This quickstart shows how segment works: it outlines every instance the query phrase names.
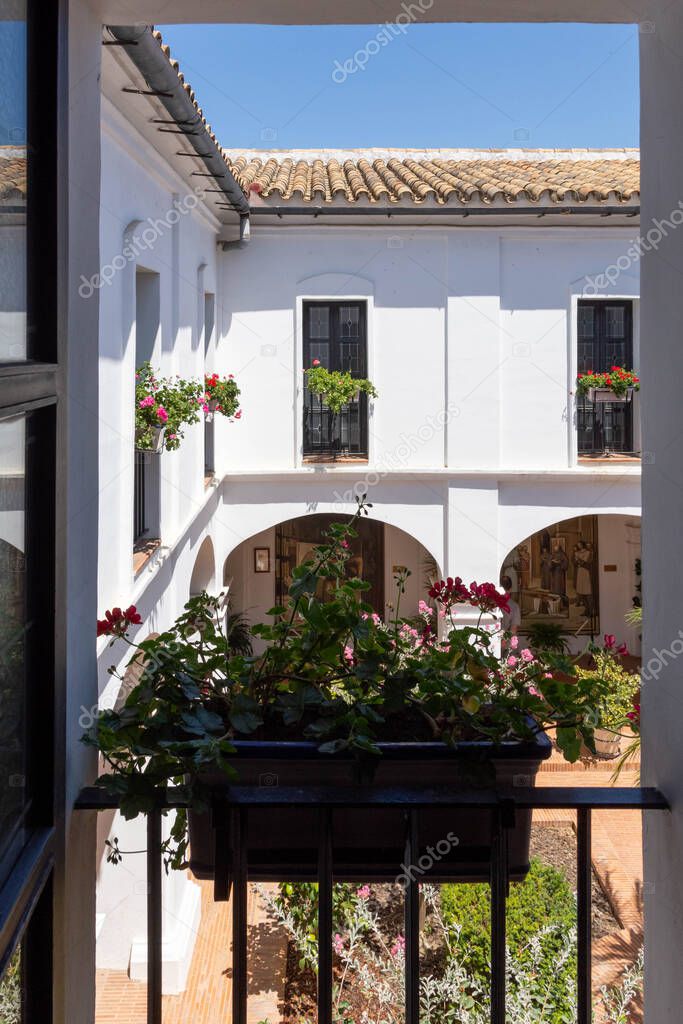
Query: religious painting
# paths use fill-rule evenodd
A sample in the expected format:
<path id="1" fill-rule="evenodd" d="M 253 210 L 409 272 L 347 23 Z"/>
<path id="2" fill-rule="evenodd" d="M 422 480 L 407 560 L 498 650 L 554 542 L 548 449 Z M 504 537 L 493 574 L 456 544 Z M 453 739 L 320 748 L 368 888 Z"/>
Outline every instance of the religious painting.
<path id="1" fill-rule="evenodd" d="M 280 524 L 276 529 L 275 557 L 276 583 L 275 603 L 280 605 L 285 602 L 292 579 L 293 568 L 313 559 L 316 546 L 324 541 L 326 532 L 332 523 L 342 521 L 341 517 L 330 514 L 317 514 L 303 517 Z M 362 519 L 354 525 L 358 536 L 349 540 L 350 552 L 346 564 L 347 575 L 351 578 L 361 578 L 370 585 L 370 589 L 362 594 L 362 599 L 371 605 L 381 615 L 384 610 L 384 525 L 380 522 L 367 519 Z M 326 600 L 332 591 L 333 581 L 320 580 L 317 595 L 321 600 Z"/>
<path id="2" fill-rule="evenodd" d="M 512 600 L 518 604 L 521 618 L 520 632 L 524 633 L 536 622 L 559 624 L 567 634 L 599 634 L 598 565 L 598 529 L 596 516 L 583 516 L 561 522 L 540 531 L 516 546 L 505 559 L 501 572 L 501 584 L 509 588 Z"/>

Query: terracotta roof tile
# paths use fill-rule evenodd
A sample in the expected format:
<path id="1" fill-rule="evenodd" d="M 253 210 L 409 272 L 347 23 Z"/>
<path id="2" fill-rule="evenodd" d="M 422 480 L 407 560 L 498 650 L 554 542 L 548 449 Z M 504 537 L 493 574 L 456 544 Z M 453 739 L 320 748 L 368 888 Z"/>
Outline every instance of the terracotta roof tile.
<path id="1" fill-rule="evenodd" d="M 17 147 L 0 147 L 0 202 L 6 203 L 18 200 L 25 200 L 27 183 L 27 163 L 24 149 Z"/>
<path id="2" fill-rule="evenodd" d="M 277 202 L 309 203 L 336 202 L 375 204 L 400 203 L 462 205 L 584 203 L 637 204 L 639 197 L 639 159 L 637 150 L 602 151 L 598 150 L 563 151 L 543 150 L 478 151 L 474 150 L 392 151 L 256 151 L 245 153 L 223 150 L 225 156 L 239 183 L 247 192 L 251 190 Z"/>

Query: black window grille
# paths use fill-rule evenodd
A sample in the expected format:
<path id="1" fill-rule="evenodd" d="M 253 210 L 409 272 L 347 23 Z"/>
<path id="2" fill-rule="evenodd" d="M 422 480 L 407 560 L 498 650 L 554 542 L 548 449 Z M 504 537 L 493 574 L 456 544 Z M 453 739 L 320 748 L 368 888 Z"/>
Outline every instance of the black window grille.
<path id="1" fill-rule="evenodd" d="M 339 302 L 304 302 L 303 361 L 306 370 L 317 360 L 324 367 L 332 371 L 349 371 L 354 378 L 367 377 L 367 314 L 365 302 L 347 300 Z M 304 393 L 303 452 L 305 456 L 319 456 L 333 459 L 341 455 L 368 456 L 368 400 L 366 394 L 360 393 L 338 413 L 333 413 L 322 399 L 305 388 Z"/>
<path id="2" fill-rule="evenodd" d="M 134 542 L 139 541 L 148 531 L 146 500 L 146 453 L 136 450 L 134 468 Z"/>
<path id="3" fill-rule="evenodd" d="M 581 300 L 578 305 L 578 373 L 608 372 L 614 364 L 632 370 L 633 352 L 633 316 L 632 303 L 627 300 Z M 634 445 L 633 402 L 594 402 L 587 396 L 577 396 L 577 412 L 578 454 L 592 455 L 606 453 L 632 453 Z"/>

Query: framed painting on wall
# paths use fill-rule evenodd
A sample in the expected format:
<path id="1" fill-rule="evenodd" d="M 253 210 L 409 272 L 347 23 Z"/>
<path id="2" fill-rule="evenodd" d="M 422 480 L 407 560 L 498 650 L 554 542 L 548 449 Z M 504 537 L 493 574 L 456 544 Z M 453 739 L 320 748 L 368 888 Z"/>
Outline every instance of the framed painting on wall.
<path id="1" fill-rule="evenodd" d="M 270 547 L 256 547 L 254 550 L 254 573 L 270 573 Z"/>
<path id="2" fill-rule="evenodd" d="M 519 604 L 521 616 L 520 632 L 527 632 L 532 625 L 540 622 L 559 624 L 567 634 L 582 635 L 594 635 L 599 633 L 598 554 L 598 529 L 596 516 L 582 516 L 551 525 L 525 539 L 508 554 L 501 571 L 501 581 L 509 579 L 511 598 Z"/>

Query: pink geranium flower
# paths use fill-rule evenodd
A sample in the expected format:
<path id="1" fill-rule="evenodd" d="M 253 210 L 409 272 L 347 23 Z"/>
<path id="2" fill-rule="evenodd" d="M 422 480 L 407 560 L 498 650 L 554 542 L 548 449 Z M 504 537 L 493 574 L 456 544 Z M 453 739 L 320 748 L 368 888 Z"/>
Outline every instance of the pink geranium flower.
<path id="1" fill-rule="evenodd" d="M 519 644 L 519 639 L 518 637 L 513 635 L 510 639 L 510 647 L 513 649 L 517 649 Z"/>
<path id="2" fill-rule="evenodd" d="M 508 667 L 512 668 L 516 667 L 518 663 L 518 659 L 514 655 L 510 655 L 507 659 L 506 663 Z"/>
<path id="3" fill-rule="evenodd" d="M 164 407 L 160 405 L 157 409 L 157 416 L 160 422 L 165 424 L 168 420 L 168 414 Z"/>
<path id="4" fill-rule="evenodd" d="M 521 657 L 524 662 L 530 663 L 534 661 L 534 656 L 532 652 L 527 648 L 521 651 Z"/>

